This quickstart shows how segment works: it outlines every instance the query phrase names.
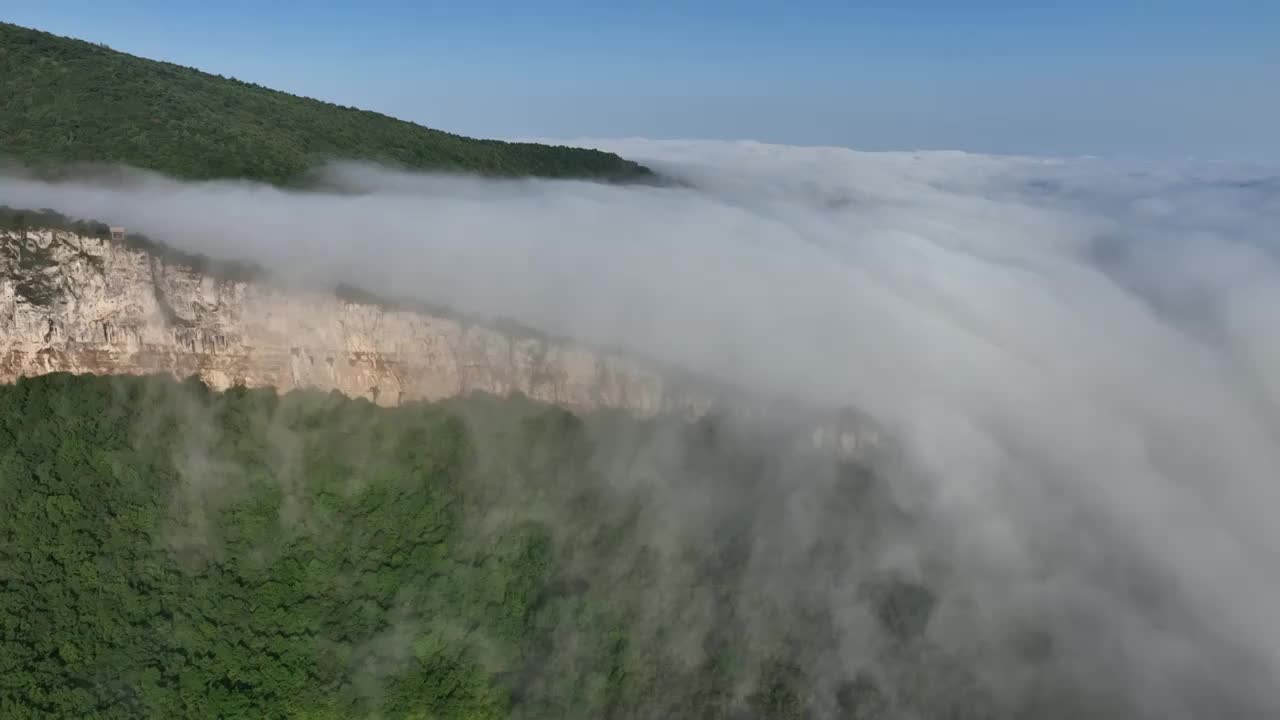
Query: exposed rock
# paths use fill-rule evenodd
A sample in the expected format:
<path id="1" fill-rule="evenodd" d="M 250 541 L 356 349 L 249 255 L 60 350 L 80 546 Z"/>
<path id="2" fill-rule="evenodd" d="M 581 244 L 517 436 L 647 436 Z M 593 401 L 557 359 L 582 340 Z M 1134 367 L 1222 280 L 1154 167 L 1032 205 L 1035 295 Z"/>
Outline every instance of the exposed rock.
<path id="1" fill-rule="evenodd" d="M 58 371 L 99 374 L 146 374 L 165 372 L 181 377 L 197 376 L 215 390 L 238 386 L 332 390 L 387 406 L 415 400 L 435 400 L 481 391 L 503 396 L 517 393 L 579 412 L 611 407 L 644 417 L 667 412 L 695 418 L 711 410 L 720 395 L 712 382 L 692 380 L 675 371 L 629 355 L 601 351 L 576 342 L 502 331 L 440 313 L 392 307 L 372 300 L 288 287 L 262 279 L 236 279 L 204 273 L 162 254 L 109 239 L 60 230 L 0 231 L 0 382 Z M 880 434 L 866 422 L 823 421 L 810 434 L 811 445 L 845 456 L 865 457 L 883 442 Z"/>
<path id="2" fill-rule="evenodd" d="M 435 400 L 479 390 L 504 396 L 515 392 L 577 411 L 606 407 L 625 409 L 643 417 L 667 411 L 699 414 L 709 407 L 710 397 L 676 385 L 653 365 L 624 355 L 596 351 L 576 342 L 512 335 L 454 318 L 341 299 L 334 294 L 285 288 L 271 283 L 222 280 L 106 239 L 50 230 L 0 233 L 0 382 L 56 371 L 104 374 L 172 373 L 179 376 L 196 375 L 216 390 L 234 385 L 330 389 L 388 406 L 411 400 Z"/>

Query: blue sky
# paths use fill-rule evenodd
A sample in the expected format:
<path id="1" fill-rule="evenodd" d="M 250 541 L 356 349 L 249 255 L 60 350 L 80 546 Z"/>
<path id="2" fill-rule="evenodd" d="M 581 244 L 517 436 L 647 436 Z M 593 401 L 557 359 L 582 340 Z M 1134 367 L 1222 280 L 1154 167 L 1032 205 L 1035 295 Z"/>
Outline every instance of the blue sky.
<path id="1" fill-rule="evenodd" d="M 244 2 L 6 0 L 0 19 L 100 42 L 135 54 L 164 59 L 322 99 L 372 109 L 451 131 L 486 136 L 720 138 L 878 149 L 960 149 L 986 152 L 1280 161 L 1280 1 L 1082 0 L 1067 2 L 960 0 L 633 3 L 527 2 Z"/>

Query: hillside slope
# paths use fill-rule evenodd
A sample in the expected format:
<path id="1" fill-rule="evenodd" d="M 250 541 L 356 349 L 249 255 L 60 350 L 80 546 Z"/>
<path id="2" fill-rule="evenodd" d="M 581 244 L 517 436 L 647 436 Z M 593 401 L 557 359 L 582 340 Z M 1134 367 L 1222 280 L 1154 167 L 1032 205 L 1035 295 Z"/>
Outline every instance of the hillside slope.
<path id="1" fill-rule="evenodd" d="M 770 436 L 739 436 L 713 422 L 686 425 L 597 414 L 581 417 L 525 400 L 484 397 L 388 408 L 317 392 L 228 391 L 164 379 L 52 375 L 0 387 L 0 618 L 0 716 L 7 718 L 437 718 L 444 720 L 653 718 L 988 717 L 989 694 L 964 663 L 921 635 L 936 600 L 932 590 L 889 573 L 864 577 L 865 607 L 877 640 L 879 674 L 819 664 L 835 645 L 835 621 L 821 612 L 824 593 L 803 593 L 795 603 L 757 582 L 760 550 L 741 539 L 776 537 L 780 523 L 756 506 L 781 507 L 798 491 L 775 474 L 772 459 L 787 450 Z M 871 548 L 890 539 L 876 530 L 892 496 L 884 482 L 857 464 L 837 467 L 789 454 L 807 477 L 827 477 L 835 491 L 814 512 L 812 526 L 833 534 L 852 524 Z M 841 556 L 816 550 L 789 568 L 808 577 L 847 577 Z M 657 501 L 647 478 L 659 466 L 679 493 Z M 724 498 L 693 516 L 676 511 L 696 497 Z M 777 633 L 752 634 L 763 618 Z"/>
<path id="2" fill-rule="evenodd" d="M 375 113 L 309 99 L 176 65 L 132 56 L 99 45 L 0 22 L 0 154 L 32 165 L 47 166 L 70 162 L 118 162 L 183 178 L 247 178 L 276 183 L 296 183 L 310 168 L 327 159 L 371 160 L 417 170 L 460 171 L 502 176 L 644 180 L 653 176 L 646 167 L 597 150 L 465 138 Z"/>

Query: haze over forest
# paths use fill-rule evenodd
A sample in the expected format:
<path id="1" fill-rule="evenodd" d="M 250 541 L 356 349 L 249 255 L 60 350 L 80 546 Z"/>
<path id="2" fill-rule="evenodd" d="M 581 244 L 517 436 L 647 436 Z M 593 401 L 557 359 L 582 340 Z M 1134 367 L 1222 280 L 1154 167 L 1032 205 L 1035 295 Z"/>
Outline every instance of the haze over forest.
<path id="1" fill-rule="evenodd" d="M 1263 165 L 999 156 L 954 152 L 876 152 L 742 142 L 588 138 L 562 142 L 602 153 L 532 150 L 518 157 L 591 159 L 583 171 L 458 173 L 459 166 L 392 167 L 378 152 L 305 165 L 306 174 L 179 172 L 180 162 L 122 164 L 82 143 L 71 157 L 15 152 L 0 182 L 0 204 L 122 225 L 181 251 L 259 264 L 274 281 L 312 289 L 350 285 L 426 306 L 443 306 L 650 358 L 773 404 L 728 404 L 702 420 L 571 414 L 519 398 L 463 398 L 391 409 L 322 394 L 210 390 L 160 379 L 43 377 L 0 389 L 0 473 L 6 574 L 0 575 L 0 667 L 20 680 L 0 684 L 0 712 L 211 717 L 220 712 L 306 717 L 1266 717 L 1280 713 L 1280 525 L 1280 169 Z M 889 438 L 887 452 L 850 461 L 795 445 L 791 406 L 864 415 Z M 104 597 L 128 609 L 127 630 L 109 624 Z M 82 644 L 72 638 L 76 622 L 96 628 Z"/>

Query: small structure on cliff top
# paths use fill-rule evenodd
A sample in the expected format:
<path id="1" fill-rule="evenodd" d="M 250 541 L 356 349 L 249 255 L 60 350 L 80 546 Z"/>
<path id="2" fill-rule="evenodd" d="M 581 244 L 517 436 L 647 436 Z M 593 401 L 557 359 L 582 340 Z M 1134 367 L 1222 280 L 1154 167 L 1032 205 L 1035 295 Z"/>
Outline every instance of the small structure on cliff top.
<path id="1" fill-rule="evenodd" d="M 123 241 L 125 237 L 125 227 L 113 226 L 109 228 L 110 236 L 113 241 Z"/>

